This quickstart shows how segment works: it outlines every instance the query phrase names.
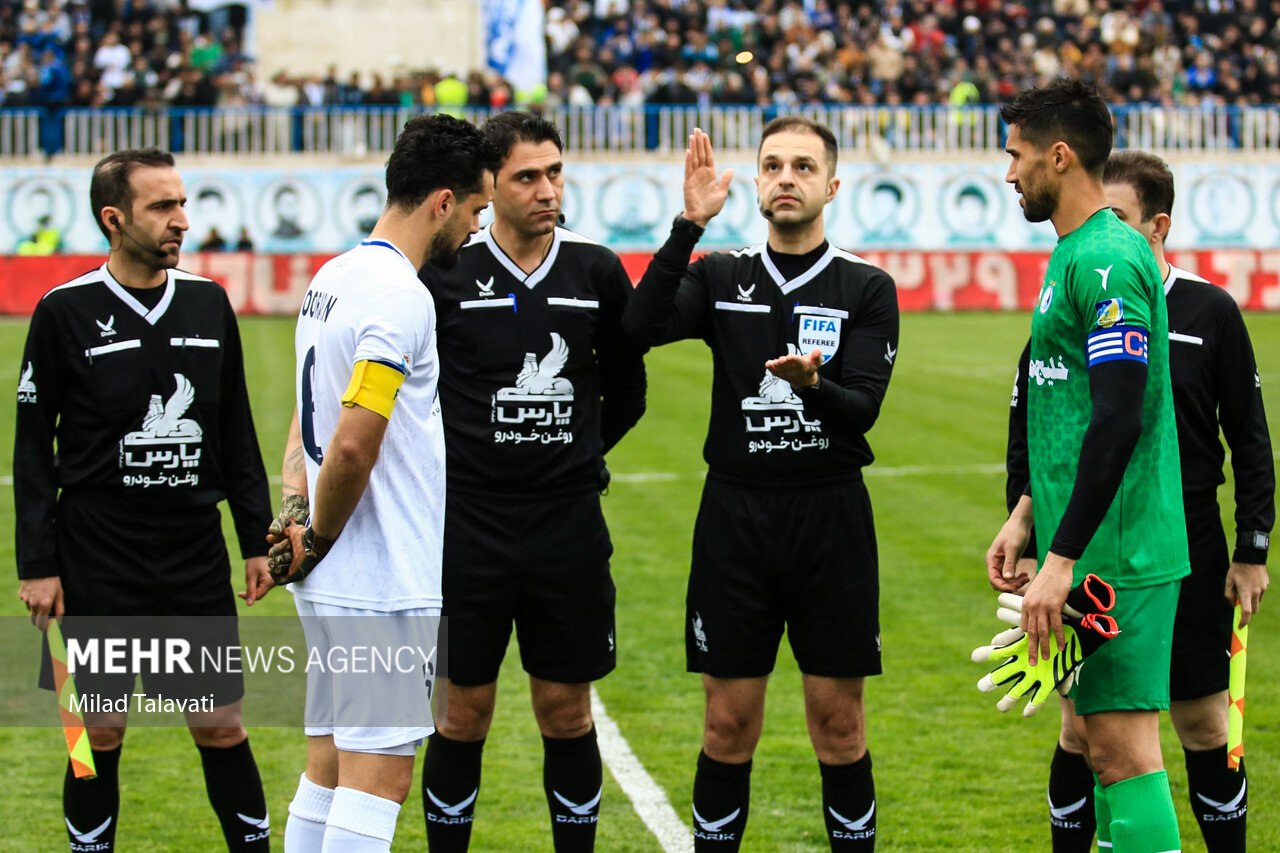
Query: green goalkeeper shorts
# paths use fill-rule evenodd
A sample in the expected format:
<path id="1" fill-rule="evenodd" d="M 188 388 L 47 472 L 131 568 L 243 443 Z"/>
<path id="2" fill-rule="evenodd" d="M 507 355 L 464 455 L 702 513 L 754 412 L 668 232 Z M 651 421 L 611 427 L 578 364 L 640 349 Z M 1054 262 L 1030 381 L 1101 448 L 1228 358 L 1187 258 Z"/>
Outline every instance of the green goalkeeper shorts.
<path id="1" fill-rule="evenodd" d="M 1173 625 L 1179 598 L 1180 580 L 1150 587 L 1116 590 L 1116 604 L 1110 615 L 1114 616 L 1122 633 L 1104 644 L 1082 662 L 1070 695 L 1077 714 L 1084 715 L 1101 712 L 1135 710 L 1167 710 L 1169 705 L 1170 665 Z"/>

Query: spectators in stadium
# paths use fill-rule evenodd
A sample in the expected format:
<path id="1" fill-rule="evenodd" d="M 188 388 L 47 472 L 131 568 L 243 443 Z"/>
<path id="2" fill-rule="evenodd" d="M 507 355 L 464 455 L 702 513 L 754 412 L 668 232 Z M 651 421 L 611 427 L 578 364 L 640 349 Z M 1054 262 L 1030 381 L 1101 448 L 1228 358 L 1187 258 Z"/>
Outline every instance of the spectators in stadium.
<path id="1" fill-rule="evenodd" d="M 1245 0 L 1229 3 L 1193 3 L 1176 0 L 975 0 L 880 2 L 851 0 L 549 0 L 546 22 L 548 70 L 546 105 L 736 104 L 787 107 L 812 103 L 914 105 L 1000 102 L 1023 88 L 1065 73 L 1095 82 L 1110 103 L 1215 106 L 1280 102 L 1280 3 Z M 297 106 L 356 105 L 438 106 L 438 83 L 459 80 L 467 107 L 508 107 L 516 101 L 511 85 L 490 71 L 403 69 L 390 81 L 363 74 L 311 76 L 283 71 L 265 86 L 255 83 L 253 59 L 243 49 L 243 14 L 194 12 L 185 0 L 118 3 L 101 0 L 0 0 L 0 106 L 254 105 Z"/>
<path id="2" fill-rule="evenodd" d="M 547 28 L 550 100 L 556 104 L 616 103 L 623 96 L 652 103 L 749 103 L 788 107 L 809 103 L 997 103 L 1023 88 L 1065 73 L 1095 82 L 1110 102 L 1204 105 L 1242 105 L 1274 101 L 1279 93 L 1280 4 L 1243 0 L 1235 4 L 1102 0 L 956 0 L 944 4 L 913 0 L 898 4 L 829 0 L 638 0 L 604 3 L 585 0 L 551 0 Z"/>

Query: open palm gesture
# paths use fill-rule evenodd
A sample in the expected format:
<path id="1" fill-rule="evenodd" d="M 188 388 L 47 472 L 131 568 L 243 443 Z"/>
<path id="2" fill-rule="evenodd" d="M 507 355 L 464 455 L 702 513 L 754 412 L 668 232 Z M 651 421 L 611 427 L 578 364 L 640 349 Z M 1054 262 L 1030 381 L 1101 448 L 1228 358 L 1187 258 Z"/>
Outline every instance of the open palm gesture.
<path id="1" fill-rule="evenodd" d="M 683 216 L 702 227 L 721 211 L 725 203 L 733 177 L 731 168 L 717 178 L 711 142 L 707 134 L 700 129 L 696 129 L 690 138 L 686 152 L 684 182 L 684 207 Z"/>

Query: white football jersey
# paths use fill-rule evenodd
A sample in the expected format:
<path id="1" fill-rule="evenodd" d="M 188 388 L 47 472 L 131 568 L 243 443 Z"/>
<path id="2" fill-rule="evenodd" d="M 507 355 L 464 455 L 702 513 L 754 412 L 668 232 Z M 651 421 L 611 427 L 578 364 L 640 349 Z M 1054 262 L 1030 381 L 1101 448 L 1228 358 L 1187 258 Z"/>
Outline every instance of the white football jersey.
<path id="1" fill-rule="evenodd" d="M 441 574 L 445 486 L 445 444 L 437 386 L 439 367 L 436 345 L 436 316 L 432 296 L 419 280 L 415 266 L 390 242 L 370 240 L 323 265 L 305 293 L 296 331 L 297 401 L 305 455 L 309 493 L 314 496 L 323 454 L 338 423 L 342 396 L 350 382 L 355 363 L 367 360 L 385 364 L 405 373 L 368 486 L 334 546 L 311 575 L 289 588 L 308 601 L 383 611 L 441 607 Z"/>

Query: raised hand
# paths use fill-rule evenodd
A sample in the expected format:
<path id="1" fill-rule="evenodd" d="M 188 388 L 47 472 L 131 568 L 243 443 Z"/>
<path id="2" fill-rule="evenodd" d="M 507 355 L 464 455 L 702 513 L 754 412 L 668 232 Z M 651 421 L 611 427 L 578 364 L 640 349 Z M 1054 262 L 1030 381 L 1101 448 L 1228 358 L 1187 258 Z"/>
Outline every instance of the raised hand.
<path id="1" fill-rule="evenodd" d="M 684 183 L 684 217 L 703 227 L 723 209 L 732 180 L 733 172 L 730 168 L 717 177 L 711 143 L 707 134 L 699 128 L 690 137 L 686 151 Z"/>

